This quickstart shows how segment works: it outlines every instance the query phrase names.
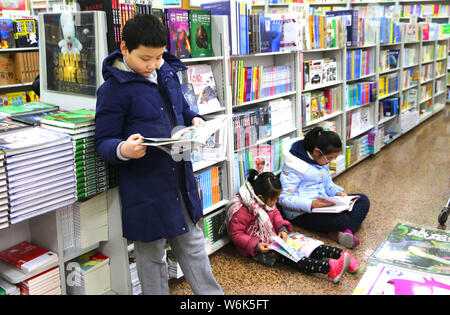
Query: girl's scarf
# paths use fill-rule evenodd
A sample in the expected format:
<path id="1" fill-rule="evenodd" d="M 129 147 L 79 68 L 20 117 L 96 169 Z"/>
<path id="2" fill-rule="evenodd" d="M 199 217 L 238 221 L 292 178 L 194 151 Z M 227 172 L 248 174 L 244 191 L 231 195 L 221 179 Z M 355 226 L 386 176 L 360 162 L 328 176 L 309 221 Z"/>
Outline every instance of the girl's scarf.
<path id="1" fill-rule="evenodd" d="M 228 227 L 233 215 L 244 205 L 255 218 L 255 224 L 250 227 L 250 236 L 259 238 L 263 242 L 270 243 L 273 235 L 273 226 L 269 217 L 266 211 L 274 211 L 275 206 L 271 207 L 267 206 L 254 192 L 252 186 L 247 180 L 239 190 L 239 193 L 233 198 L 229 204 L 224 224 Z"/>

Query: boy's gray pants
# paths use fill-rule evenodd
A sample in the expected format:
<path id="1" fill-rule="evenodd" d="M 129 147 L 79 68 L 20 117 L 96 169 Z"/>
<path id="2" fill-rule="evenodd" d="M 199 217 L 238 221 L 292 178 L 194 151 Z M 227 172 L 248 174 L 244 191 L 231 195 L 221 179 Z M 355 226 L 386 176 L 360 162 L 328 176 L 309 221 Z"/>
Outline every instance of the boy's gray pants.
<path id="1" fill-rule="evenodd" d="M 205 248 L 204 234 L 198 225 L 193 223 L 183 206 L 183 211 L 189 230 L 187 233 L 167 239 L 183 272 L 186 279 L 194 293 L 200 295 L 222 295 L 223 291 L 213 276 L 208 255 L 207 254 Z M 165 247 L 166 239 L 160 239 L 152 242 L 145 242 L 135 241 L 135 250 L 137 270 L 142 290 L 144 295 L 169 295 L 167 266 L 165 260 Z"/>

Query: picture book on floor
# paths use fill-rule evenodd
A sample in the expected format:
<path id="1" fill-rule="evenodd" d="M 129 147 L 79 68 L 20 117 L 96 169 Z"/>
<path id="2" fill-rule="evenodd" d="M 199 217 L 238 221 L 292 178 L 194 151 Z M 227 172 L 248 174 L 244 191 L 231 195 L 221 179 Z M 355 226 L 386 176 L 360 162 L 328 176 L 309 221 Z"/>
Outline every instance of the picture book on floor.
<path id="1" fill-rule="evenodd" d="M 450 291 L 450 235 L 448 231 L 416 226 L 409 223 L 398 223 L 371 256 L 368 261 L 368 268 L 352 294 L 385 294 L 408 295 L 434 295 L 441 294 L 448 295 Z"/>
<path id="2" fill-rule="evenodd" d="M 311 212 L 314 213 L 340 213 L 344 211 L 352 211 L 353 206 L 357 199 L 359 199 L 359 196 L 353 195 L 349 195 L 344 197 L 343 196 L 323 197 L 324 200 L 329 202 L 333 202 L 335 205 L 327 207 L 314 208 L 313 207 Z"/>
<path id="3" fill-rule="evenodd" d="M 294 261 L 294 262 L 298 262 L 304 256 L 308 257 L 314 249 L 323 244 L 323 242 L 318 240 L 307 237 L 297 232 L 293 232 L 288 235 L 287 241 L 285 241 L 281 238 L 277 236 L 273 236 L 271 244 L 268 247 L 273 250 Z"/>

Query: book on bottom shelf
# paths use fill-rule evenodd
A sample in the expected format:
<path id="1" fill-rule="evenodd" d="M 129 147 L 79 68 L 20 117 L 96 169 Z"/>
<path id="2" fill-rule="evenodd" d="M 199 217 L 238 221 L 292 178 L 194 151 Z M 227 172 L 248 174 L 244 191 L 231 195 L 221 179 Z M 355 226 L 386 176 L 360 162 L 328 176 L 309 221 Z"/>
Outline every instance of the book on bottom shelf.
<path id="1" fill-rule="evenodd" d="M 66 267 L 68 279 L 67 282 L 67 292 L 71 295 L 101 295 L 111 290 L 110 277 L 110 272 L 109 257 L 95 250 L 78 257 L 69 262 Z"/>
<path id="2" fill-rule="evenodd" d="M 21 295 L 61 295 L 61 284 L 60 280 L 59 267 L 56 267 L 51 269 L 19 283 L 18 285 L 20 289 Z"/>
<path id="3" fill-rule="evenodd" d="M 0 259 L 7 262 L 12 265 L 17 267 L 26 272 L 31 272 L 39 268 L 49 265 L 58 261 L 58 257 L 56 253 L 53 252 L 38 246 L 27 241 L 24 241 L 0 252 Z"/>

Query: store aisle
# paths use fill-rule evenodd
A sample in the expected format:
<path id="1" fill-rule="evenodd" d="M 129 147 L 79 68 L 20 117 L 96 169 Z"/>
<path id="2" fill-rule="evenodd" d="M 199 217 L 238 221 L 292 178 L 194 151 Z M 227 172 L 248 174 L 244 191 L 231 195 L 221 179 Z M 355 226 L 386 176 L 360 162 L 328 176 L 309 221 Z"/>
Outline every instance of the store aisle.
<path id="1" fill-rule="evenodd" d="M 394 226 L 398 222 L 407 222 L 436 228 L 438 215 L 450 196 L 450 106 L 443 111 L 389 145 L 376 155 L 369 158 L 336 178 L 335 182 L 345 188 L 347 193 L 358 192 L 366 194 L 371 199 L 371 209 L 360 230 L 357 234 L 362 244 L 350 252 L 365 265 L 368 258 Z M 233 246 L 230 244 L 210 256 L 212 268 L 216 278 L 226 294 L 334 294 L 351 294 L 358 283 L 363 272 L 353 275 L 347 273 L 337 285 L 323 278 L 302 274 L 286 266 L 282 266 L 271 268 L 260 265 L 249 258 L 239 256 Z M 182 279 L 170 279 L 171 294 L 192 294 L 188 284 Z M 323 234 L 312 233 L 296 228 L 293 229 L 322 240 L 327 244 L 338 246 L 338 244 L 330 240 Z"/>

